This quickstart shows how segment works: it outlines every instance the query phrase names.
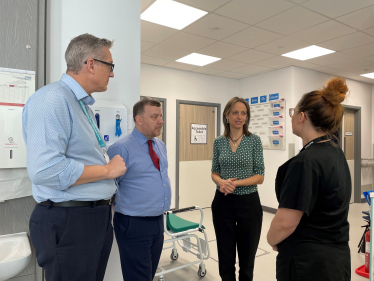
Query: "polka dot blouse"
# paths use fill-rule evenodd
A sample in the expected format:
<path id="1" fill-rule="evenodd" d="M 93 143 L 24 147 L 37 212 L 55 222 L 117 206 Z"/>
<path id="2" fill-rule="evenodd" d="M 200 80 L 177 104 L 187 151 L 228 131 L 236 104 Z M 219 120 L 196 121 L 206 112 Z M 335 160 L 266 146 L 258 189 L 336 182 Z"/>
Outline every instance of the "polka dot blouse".
<path id="1" fill-rule="evenodd" d="M 229 139 L 222 136 L 217 137 L 214 142 L 212 165 L 212 172 L 220 174 L 221 178 L 225 180 L 232 178 L 236 178 L 239 180 L 245 179 L 257 175 L 264 175 L 264 170 L 263 150 L 260 138 L 257 136 L 252 134 L 249 136 L 244 135 L 235 153 L 231 149 Z M 232 194 L 240 195 L 249 194 L 257 191 L 257 185 L 252 185 L 248 186 L 238 186 Z M 218 185 L 216 189 L 220 189 Z"/>

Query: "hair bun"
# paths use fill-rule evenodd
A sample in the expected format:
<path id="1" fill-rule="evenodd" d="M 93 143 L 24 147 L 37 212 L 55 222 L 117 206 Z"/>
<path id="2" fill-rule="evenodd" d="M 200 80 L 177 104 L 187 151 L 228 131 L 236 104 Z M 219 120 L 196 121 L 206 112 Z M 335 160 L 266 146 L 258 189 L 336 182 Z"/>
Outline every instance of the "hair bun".
<path id="1" fill-rule="evenodd" d="M 320 92 L 323 98 L 324 98 L 329 102 L 334 105 L 337 105 L 343 102 L 346 96 L 346 94 L 349 90 L 346 84 L 346 82 L 344 78 L 339 77 L 335 77 L 330 79 L 325 83 L 324 87 Z"/>

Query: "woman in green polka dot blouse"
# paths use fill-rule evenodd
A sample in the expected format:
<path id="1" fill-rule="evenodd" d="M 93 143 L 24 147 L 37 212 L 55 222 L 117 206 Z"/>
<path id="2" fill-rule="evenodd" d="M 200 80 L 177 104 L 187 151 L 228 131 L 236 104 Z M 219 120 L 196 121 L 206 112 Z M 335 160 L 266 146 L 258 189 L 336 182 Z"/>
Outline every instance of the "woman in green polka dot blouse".
<path id="1" fill-rule="evenodd" d="M 262 145 L 259 137 L 250 133 L 248 129 L 250 117 L 250 109 L 248 103 L 242 98 L 234 97 L 227 104 L 223 113 L 223 121 L 225 128 L 224 135 L 216 138 L 214 142 L 212 166 L 212 179 L 218 187 L 212 205 L 212 211 L 217 243 L 219 263 L 219 272 L 223 281 L 235 281 L 236 248 L 239 256 L 239 281 L 253 280 L 254 261 L 261 233 L 263 212 L 256 186 L 264 181 L 264 166 Z"/>

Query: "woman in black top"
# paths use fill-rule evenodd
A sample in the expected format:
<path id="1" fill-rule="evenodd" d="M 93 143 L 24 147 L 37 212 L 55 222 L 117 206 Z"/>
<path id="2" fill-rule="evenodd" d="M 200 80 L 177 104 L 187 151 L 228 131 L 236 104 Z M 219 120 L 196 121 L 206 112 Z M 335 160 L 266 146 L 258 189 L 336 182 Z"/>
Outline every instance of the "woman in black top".
<path id="1" fill-rule="evenodd" d="M 304 147 L 299 154 L 288 161 L 279 168 L 276 179 L 276 193 L 279 204 L 278 210 L 272 222 L 267 236 L 269 244 L 278 252 L 276 267 L 276 276 L 278 281 L 310 280 L 343 281 L 351 279 L 349 239 L 349 224 L 347 220 L 351 193 L 351 180 L 349 168 L 343 152 L 340 147 L 333 143 L 330 136 L 340 128 L 344 109 L 341 104 L 348 90 L 344 78 L 333 78 L 328 81 L 323 89 L 305 94 L 294 109 L 290 109 L 293 133 L 302 138 Z"/>

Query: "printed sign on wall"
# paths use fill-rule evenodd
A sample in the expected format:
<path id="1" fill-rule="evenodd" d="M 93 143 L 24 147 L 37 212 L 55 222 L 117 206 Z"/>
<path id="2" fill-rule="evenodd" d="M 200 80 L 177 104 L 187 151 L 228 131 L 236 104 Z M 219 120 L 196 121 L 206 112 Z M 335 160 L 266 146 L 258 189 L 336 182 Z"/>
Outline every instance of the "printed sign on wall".
<path id="1" fill-rule="evenodd" d="M 191 144 L 207 144 L 207 124 L 191 124 Z"/>
<path id="2" fill-rule="evenodd" d="M 251 104 L 257 104 L 258 102 L 258 97 L 252 97 L 251 100 Z"/>

